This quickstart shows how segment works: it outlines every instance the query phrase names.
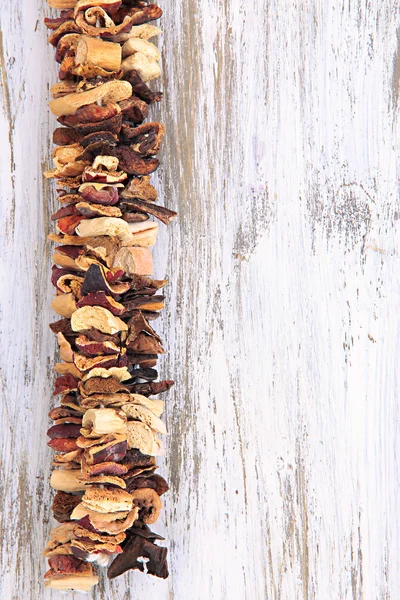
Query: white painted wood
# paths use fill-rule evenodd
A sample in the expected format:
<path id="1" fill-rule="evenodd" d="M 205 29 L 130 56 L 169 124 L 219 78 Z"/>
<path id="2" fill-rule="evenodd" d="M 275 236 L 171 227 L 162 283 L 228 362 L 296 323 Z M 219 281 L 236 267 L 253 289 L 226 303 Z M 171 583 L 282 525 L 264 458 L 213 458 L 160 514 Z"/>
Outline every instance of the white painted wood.
<path id="1" fill-rule="evenodd" d="M 196 599 L 365 600 L 396 598 L 400 589 L 398 352 L 400 300 L 398 198 L 399 149 L 398 98 L 400 68 L 398 0 L 345 1 L 233 0 L 163 0 L 163 37 L 164 101 L 158 112 L 168 128 L 162 165 L 155 178 L 166 205 L 179 210 L 181 219 L 163 232 L 155 252 L 158 274 L 169 276 L 168 305 L 162 328 L 170 351 L 162 371 L 178 383 L 167 398 L 168 440 L 164 469 L 172 484 L 159 532 L 167 534 L 172 575 L 167 583 L 134 573 L 110 584 L 102 582 L 92 598 Z M 50 247 L 46 240 L 53 203 L 49 182 L 43 182 L 42 169 L 50 164 L 50 135 L 55 123 L 47 108 L 48 86 L 55 81 L 56 71 L 42 21 L 48 11 L 44 0 L 3 0 L 0 11 L 2 72 L 0 124 L 1 254 L 1 319 L 2 569 L 0 596 L 2 600 L 57 598 L 41 587 L 46 562 L 39 556 L 50 528 L 50 454 L 45 442 L 55 344 L 50 330 Z"/>

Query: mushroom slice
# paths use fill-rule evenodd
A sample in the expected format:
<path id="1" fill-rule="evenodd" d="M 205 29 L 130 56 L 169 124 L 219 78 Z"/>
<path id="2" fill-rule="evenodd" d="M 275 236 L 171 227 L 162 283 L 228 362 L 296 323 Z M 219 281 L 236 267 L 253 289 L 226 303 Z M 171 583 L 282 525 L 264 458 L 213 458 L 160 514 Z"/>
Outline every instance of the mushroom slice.
<path id="1" fill-rule="evenodd" d="M 122 112 L 121 112 L 105 120 L 99 122 L 95 122 L 75 125 L 74 130 L 85 136 L 96 133 L 102 131 L 107 131 L 113 134 L 119 134 L 122 124 L 123 116 Z"/>
<path id="2" fill-rule="evenodd" d="M 123 385 L 117 379 L 111 378 L 104 379 L 100 377 L 96 377 L 84 382 L 79 383 L 79 390 L 82 395 L 87 396 L 100 393 L 107 394 L 114 394 L 122 392 L 126 392 L 129 393 L 129 389 Z"/>
<path id="3" fill-rule="evenodd" d="M 80 540 L 74 539 L 71 543 L 72 554 L 77 557 L 81 559 L 85 560 L 89 562 L 94 562 L 94 558 L 99 554 L 104 554 L 108 555 L 115 554 L 119 554 L 123 552 L 122 548 L 118 544 L 106 543 L 95 542 L 86 540 Z"/>
<path id="4" fill-rule="evenodd" d="M 162 92 L 154 92 L 149 88 L 147 84 L 143 82 L 137 70 L 133 69 L 132 70 L 124 74 L 124 79 L 130 82 L 132 86 L 133 93 L 148 104 L 161 101 L 163 95 Z"/>
<path id="5" fill-rule="evenodd" d="M 73 80 L 65 80 L 57 83 L 50 87 L 50 93 L 52 98 L 56 99 L 72 93 L 76 92 L 78 84 Z"/>
<path id="6" fill-rule="evenodd" d="M 60 331 L 57 335 L 57 340 L 59 345 L 60 353 L 60 359 L 66 362 L 73 362 L 73 352 L 70 344 L 65 337 Z"/>
<path id="7" fill-rule="evenodd" d="M 81 106 L 74 114 L 59 117 L 58 120 L 61 124 L 70 127 L 75 127 L 76 125 L 101 122 L 110 118 L 111 118 L 120 113 L 120 106 L 113 102 L 103 106 L 96 103 Z"/>
<path id="8" fill-rule="evenodd" d="M 72 493 L 85 490 L 85 486 L 77 479 L 81 476 L 80 468 L 75 470 L 53 470 L 51 477 L 50 484 L 53 489 L 58 490 L 69 493 Z"/>
<path id="9" fill-rule="evenodd" d="M 87 464 L 86 459 L 82 462 L 82 476 L 86 481 L 94 477 L 105 475 L 114 476 L 124 475 L 128 473 L 128 468 L 126 466 L 114 461 L 110 461 L 98 463 L 91 465 Z"/>
<path id="10" fill-rule="evenodd" d="M 78 210 L 73 203 L 62 207 L 58 210 L 51 216 L 51 220 L 54 221 L 64 217 L 76 215 L 75 216 L 81 215 L 80 214 Z"/>
<path id="11" fill-rule="evenodd" d="M 83 172 L 82 180 L 85 182 L 94 182 L 114 184 L 115 183 L 120 183 L 127 178 L 127 173 L 124 171 L 105 171 L 101 169 L 96 169 L 92 167 L 86 167 Z M 116 150 L 113 151 L 116 152 Z"/>
<path id="12" fill-rule="evenodd" d="M 83 136 L 78 132 L 73 129 L 66 127 L 59 127 L 54 130 L 53 135 L 53 143 L 59 146 L 73 145 L 80 142 Z"/>
<path id="13" fill-rule="evenodd" d="M 123 243 L 132 243 L 132 233 L 129 224 L 121 219 L 110 217 L 100 217 L 88 220 L 84 223 L 82 228 L 78 227 L 76 230 L 77 235 L 81 237 L 87 237 L 102 236 L 106 235 L 116 237 Z"/>
<path id="14" fill-rule="evenodd" d="M 141 176 L 149 175 L 157 169 L 159 165 L 159 160 L 153 157 L 144 157 L 129 146 L 118 146 L 112 151 L 119 160 L 119 167 L 126 173 Z M 87 169 L 85 171 L 86 174 Z"/>
<path id="15" fill-rule="evenodd" d="M 101 489 L 94 487 L 92 487 L 87 489 L 82 498 L 82 504 L 84 508 L 104 514 L 119 512 L 128 512 L 132 510 L 133 506 L 133 500 L 130 494 L 121 489 Z"/>
<path id="16" fill-rule="evenodd" d="M 76 0 L 48 0 L 49 5 L 51 8 L 62 9 L 69 9 L 74 8 L 75 4 L 76 4 Z M 69 10 L 68 13 L 70 12 Z"/>
<path id="17" fill-rule="evenodd" d="M 125 42 L 129 39 L 134 38 L 138 38 L 146 40 L 150 39 L 159 35 L 162 33 L 162 30 L 155 26 L 146 23 L 138 26 L 133 26 L 130 31 L 125 33 L 121 33 L 117 35 L 112 38 L 113 41 L 118 43 Z"/>
<path id="18" fill-rule="evenodd" d="M 76 24 L 74 20 L 70 19 L 61 24 L 57 29 L 52 32 L 47 41 L 56 48 L 61 38 L 67 34 L 81 33 L 81 28 Z"/>
<path id="19" fill-rule="evenodd" d="M 120 381 L 125 381 L 131 378 L 131 375 L 126 366 L 122 367 L 112 367 L 107 369 L 101 367 L 97 367 L 93 369 L 88 373 L 83 376 L 82 380 L 85 381 L 93 377 L 100 377 L 109 378 L 111 377 L 119 380 Z"/>
<path id="20" fill-rule="evenodd" d="M 76 208 L 80 213 L 86 217 L 100 217 L 104 216 L 109 217 L 121 217 L 122 213 L 120 209 L 116 207 L 112 206 L 105 206 L 84 202 L 80 202 L 76 204 Z"/>
<path id="21" fill-rule="evenodd" d="M 120 205 L 122 210 L 131 210 L 140 212 L 151 215 L 157 218 L 167 225 L 179 214 L 165 207 L 156 205 L 153 203 L 137 199 L 128 199 L 130 200 L 123 201 Z"/>
<path id="22" fill-rule="evenodd" d="M 97 264 L 93 264 L 89 268 L 87 272 L 80 292 L 84 295 L 91 293 L 102 292 L 114 296 L 118 296 L 123 294 L 130 289 L 130 282 L 118 282 L 111 285 L 107 280 L 107 276 L 110 275 L 110 272 L 107 273 L 104 267 Z"/>
<path id="23" fill-rule="evenodd" d="M 75 55 L 79 40 L 82 36 L 77 33 L 64 34 L 57 44 L 55 56 L 57 63 L 61 64 L 66 55 L 69 54 Z"/>
<path id="24" fill-rule="evenodd" d="M 130 493 L 137 489 L 146 488 L 150 488 L 155 490 L 159 496 L 163 495 L 165 493 L 169 490 L 169 486 L 164 478 L 156 474 L 152 474 L 148 476 L 144 475 L 143 477 L 134 477 L 128 480 L 127 481 L 127 491 Z"/>
<path id="25" fill-rule="evenodd" d="M 133 491 L 131 495 L 133 499 L 133 505 L 139 508 L 139 512 L 141 519 L 148 525 L 152 524 L 157 521 L 162 507 L 162 501 L 156 491 L 151 488 L 142 488 Z"/>
<path id="26" fill-rule="evenodd" d="M 56 227 L 59 232 L 66 235 L 73 235 L 77 226 L 88 217 L 81 215 L 73 215 L 71 216 L 63 217 L 58 219 Z"/>
<path id="27" fill-rule="evenodd" d="M 76 48 L 75 58 L 75 62 L 77 66 L 83 67 L 87 68 L 92 77 L 100 74 L 95 69 L 100 69 L 105 75 L 119 71 L 121 63 L 121 47 L 118 43 L 106 42 L 96 37 L 81 35 Z"/>
<path id="28" fill-rule="evenodd" d="M 76 507 L 71 515 L 71 519 L 76 520 L 80 520 L 87 516 L 91 525 L 98 531 L 109 533 L 111 535 L 117 535 L 129 529 L 137 519 L 139 511 L 137 507 L 133 508 L 128 514 L 125 512 L 121 512 L 104 514 L 85 508 L 81 503 Z"/>
<path id="29" fill-rule="evenodd" d="M 90 183 L 85 183 L 78 189 L 84 201 L 94 203 L 97 205 L 109 206 L 117 204 L 119 200 L 117 187 L 109 184 L 100 184 L 94 182 Z"/>
<path id="30" fill-rule="evenodd" d="M 100 440 L 96 440 L 99 445 L 92 446 L 85 451 L 85 464 L 90 473 L 91 465 L 97 465 L 106 463 L 112 461 L 114 465 L 125 458 L 127 450 L 127 443 L 125 434 L 113 434 L 115 439 L 102 444 Z M 122 471 L 120 471 L 116 474 L 123 475 Z"/>
<path id="31" fill-rule="evenodd" d="M 76 92 L 51 101 L 49 105 L 52 113 L 58 117 L 64 116 L 73 115 L 83 106 L 94 104 L 99 101 L 105 103 L 113 103 L 121 101 L 131 97 L 132 93 L 132 87 L 129 82 L 120 80 L 112 80 L 87 91 L 81 92 Z"/>
<path id="32" fill-rule="evenodd" d="M 153 430 L 161 434 L 168 434 L 164 423 L 157 417 L 154 414 L 150 409 L 139 404 L 134 404 L 130 403 L 123 406 L 122 409 L 125 413 L 129 421 L 130 419 L 140 421 L 144 423 Z"/>
<path id="33" fill-rule="evenodd" d="M 124 74 L 124 75 L 130 71 L 135 70 L 138 74 L 143 82 L 146 83 L 161 76 L 161 68 L 158 61 L 141 51 L 138 51 L 124 59 L 121 64 L 121 68 Z"/>
<path id="34" fill-rule="evenodd" d="M 151 156 L 158 153 L 160 149 L 161 143 L 165 133 L 165 127 L 162 123 L 156 122 L 151 122 L 149 123 L 145 123 L 136 127 L 132 127 L 127 124 L 123 124 L 121 130 L 121 136 L 124 141 L 130 143 L 135 151 L 144 156 Z"/>
<path id="35" fill-rule="evenodd" d="M 76 528 L 76 524 L 72 522 L 67 522 L 69 523 L 64 523 L 54 528 L 50 533 L 50 540 L 59 544 L 63 544 L 70 541 L 75 538 L 74 529 Z"/>
<path id="36" fill-rule="evenodd" d="M 131 15 L 133 25 L 141 25 L 150 21 L 158 19 L 162 16 L 162 9 L 158 6 L 154 4 L 142 4 L 138 7 L 134 7 L 127 12 Z"/>
<path id="37" fill-rule="evenodd" d="M 81 449 L 77 449 L 70 452 L 68 452 L 64 454 L 56 454 L 54 458 L 54 462 L 59 464 L 57 465 L 61 467 L 63 463 L 77 463 L 77 465 L 73 468 L 77 468 L 81 460 L 82 454 L 83 453 Z"/>
<path id="38" fill-rule="evenodd" d="M 136 53 L 137 52 L 141 52 L 150 58 L 154 60 L 159 61 L 161 57 L 161 53 L 155 45 L 148 41 L 141 38 L 135 37 L 137 38 L 132 37 L 125 42 L 122 47 L 122 58 L 125 58 Z"/>
<path id="39" fill-rule="evenodd" d="M 126 426 L 126 431 L 128 446 L 129 449 L 138 449 L 143 454 L 154 456 L 160 455 L 160 445 L 151 429 L 146 425 L 139 421 L 129 421 Z"/>
<path id="40" fill-rule="evenodd" d="M 128 243 L 123 243 L 122 246 L 131 246 L 133 245 L 143 247 L 150 247 L 156 244 L 158 229 L 158 223 L 149 220 L 141 223 L 133 222 L 135 223 L 128 223 L 129 228 L 132 233 L 132 242 Z"/>
<path id="41" fill-rule="evenodd" d="M 82 538 L 89 539 L 93 541 L 98 541 L 103 543 L 120 544 L 126 539 L 126 534 L 123 532 L 114 536 L 104 535 L 99 532 L 93 531 L 79 524 L 72 522 L 73 527 L 72 528 L 74 537 L 77 539 Z"/>
<path id="42" fill-rule="evenodd" d="M 80 402 L 82 407 L 83 408 L 87 409 L 94 408 L 111 407 L 120 408 L 124 403 L 129 402 L 129 394 L 95 394 L 85 398 L 81 398 Z"/>
<path id="43" fill-rule="evenodd" d="M 79 438 L 81 425 L 77 424 L 60 424 L 58 425 L 54 425 L 48 429 L 47 434 L 51 439 L 60 438 Z"/>
<path id="44" fill-rule="evenodd" d="M 146 119 L 148 115 L 148 107 L 147 103 L 137 97 L 138 96 L 133 95 L 132 97 L 126 100 L 120 102 L 119 105 L 122 111 L 124 119 L 127 119 L 132 122 L 136 124 L 142 123 Z"/>
<path id="45" fill-rule="evenodd" d="M 81 503 L 77 505 L 74 509 L 71 514 L 71 520 L 80 520 L 85 517 L 88 516 L 92 525 L 96 529 L 100 531 L 105 531 L 101 529 L 95 524 L 94 519 L 97 519 L 101 523 L 111 523 L 114 521 L 125 519 L 129 513 L 128 511 L 113 511 L 115 512 L 108 511 L 105 513 L 100 513 L 100 511 L 96 511 L 85 506 L 82 501 L 83 499 L 83 495 L 81 498 Z"/>
<path id="46" fill-rule="evenodd" d="M 93 476 L 87 479 L 81 477 L 80 480 L 82 484 L 86 486 L 94 484 L 99 485 L 111 485 L 116 486 L 122 489 L 126 489 L 126 482 L 118 476 L 106 475 Z M 113 464 L 115 463 L 110 463 Z"/>
<path id="47" fill-rule="evenodd" d="M 118 137 L 114 134 L 108 131 L 99 131 L 91 134 L 85 135 L 81 140 L 81 144 L 84 148 L 88 148 L 94 144 L 98 144 L 100 143 L 105 144 L 109 146 L 115 146 L 118 142 Z M 121 105 L 125 102 L 129 102 L 129 99 L 118 104 L 121 109 Z"/>
<path id="48" fill-rule="evenodd" d="M 111 355 L 104 356 L 88 357 L 75 353 L 74 356 L 74 363 L 77 369 L 82 373 L 89 371 L 95 368 L 108 368 L 120 366 L 122 362 L 120 356 L 116 355 L 110 356 Z"/>
<path id="49" fill-rule="evenodd" d="M 90 36 L 100 36 L 106 38 L 110 38 L 131 28 L 133 21 L 130 16 L 125 16 L 122 22 L 117 26 L 101 6 L 106 6 L 109 12 L 109 5 L 116 3 L 111 0 L 98 0 L 97 4 L 92 0 L 92 7 L 86 9 L 80 7 L 89 3 L 85 0 L 78 0 L 74 13 L 75 21 L 82 31 Z M 100 28 L 95 24 L 100 21 Z"/>
<path id="50" fill-rule="evenodd" d="M 86 437 L 95 438 L 108 434 L 125 434 L 126 430 L 126 416 L 122 413 L 118 412 L 114 409 L 110 408 L 103 408 L 101 409 L 91 409 L 86 412 L 83 418 L 81 433 Z"/>
<path id="51" fill-rule="evenodd" d="M 67 556 L 62 555 L 58 556 L 54 556 L 49 559 L 49 564 L 50 568 L 46 573 L 44 577 L 45 581 L 45 587 L 58 590 L 73 590 L 86 592 L 91 590 L 92 587 L 98 583 L 99 579 L 94 573 L 93 568 L 91 564 L 83 561 L 74 556 Z"/>
<path id="52" fill-rule="evenodd" d="M 149 398 L 140 394 L 131 394 L 131 402 L 135 404 L 140 404 L 148 408 L 155 416 L 159 417 L 163 414 L 165 405 L 164 401 L 155 399 Z"/>
<path id="53" fill-rule="evenodd" d="M 84 331 L 90 329 L 92 326 L 102 332 L 112 334 L 122 331 L 127 331 L 128 327 L 122 320 L 115 316 L 105 308 L 93 306 L 84 306 L 76 310 L 71 317 L 71 326 L 73 331 Z"/>
<path id="54" fill-rule="evenodd" d="M 119 354 L 120 349 L 115 343 L 108 341 L 98 342 L 88 339 L 85 335 L 81 335 L 75 340 L 75 344 L 79 351 L 86 356 L 92 357 L 93 356 L 106 355 L 110 355 Z M 97 296 L 94 293 L 93 296 Z M 98 305 L 101 303 L 95 303 Z"/>
<path id="55" fill-rule="evenodd" d="M 150 183 L 150 176 L 144 176 L 139 178 L 136 177 L 131 179 L 128 185 L 124 189 L 121 194 L 121 197 L 125 199 L 134 198 L 143 200 L 149 202 L 156 202 L 158 198 L 158 194 L 156 190 Z"/>
<path id="56" fill-rule="evenodd" d="M 126 275 L 131 276 L 136 274 L 143 275 L 151 275 L 153 270 L 153 260 L 151 251 L 147 248 L 132 246 L 128 247 L 124 247 L 119 250 L 115 256 L 113 266 L 122 268 Z"/>
<path id="57" fill-rule="evenodd" d="M 125 310 L 124 306 L 116 301 L 114 299 L 112 296 L 108 296 L 103 290 L 99 292 L 91 292 L 84 296 L 82 298 L 77 304 L 77 308 L 84 306 L 99 306 L 103 307 L 107 309 L 114 315 L 120 316 L 120 315 L 124 314 Z M 110 351 L 105 353 L 111 353 Z"/>

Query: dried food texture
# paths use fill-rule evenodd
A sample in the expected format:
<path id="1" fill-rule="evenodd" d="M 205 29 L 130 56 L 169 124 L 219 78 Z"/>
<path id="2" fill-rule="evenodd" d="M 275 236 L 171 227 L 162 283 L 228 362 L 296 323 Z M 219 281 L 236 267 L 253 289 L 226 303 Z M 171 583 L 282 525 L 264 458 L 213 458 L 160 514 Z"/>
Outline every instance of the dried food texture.
<path id="1" fill-rule="evenodd" d="M 55 491 L 52 514 L 62 525 L 54 529 L 44 552 L 50 561 L 44 584 L 51 589 L 89 591 L 99 580 L 92 565 L 108 565 L 111 554 L 116 555 L 107 575 L 112 578 L 130 569 L 145 570 L 140 557 L 147 558 L 147 573 L 167 578 L 166 549 L 154 543 L 162 538 L 147 527 L 156 521 L 162 507 L 161 497 L 168 489 L 168 483 L 157 473 L 156 457 L 164 451 L 159 435 L 167 433 L 161 417 L 165 402 L 154 397 L 173 386 L 171 379 L 158 381 L 157 358 L 165 352 L 162 339 L 149 323 L 157 319 L 164 306 L 164 297 L 159 291 L 167 282 L 152 279 L 153 263 L 151 248 L 157 240 L 158 220 L 167 225 L 177 216 L 173 210 L 156 204 L 158 195 L 149 178 L 159 165 L 158 155 L 165 130 L 163 124 L 148 120 L 152 103 L 160 101 L 163 93 L 151 90 L 146 82 L 160 76 L 160 51 L 150 40 L 162 32 L 152 23 L 162 15 L 161 8 L 145 0 L 49 0 L 50 7 L 62 9 L 58 17 L 45 19 L 50 44 L 54 46 L 60 81 L 52 86 L 50 107 L 61 125 L 54 130 L 53 168 L 44 175 L 56 181 L 59 207 L 51 217 L 56 229 L 48 237 L 59 244 L 53 254 L 52 282 L 56 293 L 51 305 L 60 318 L 49 325 L 59 343 L 60 361 L 54 368 L 58 374 L 53 392 L 58 404 L 49 413 L 48 445 L 55 451 L 51 484 Z"/>

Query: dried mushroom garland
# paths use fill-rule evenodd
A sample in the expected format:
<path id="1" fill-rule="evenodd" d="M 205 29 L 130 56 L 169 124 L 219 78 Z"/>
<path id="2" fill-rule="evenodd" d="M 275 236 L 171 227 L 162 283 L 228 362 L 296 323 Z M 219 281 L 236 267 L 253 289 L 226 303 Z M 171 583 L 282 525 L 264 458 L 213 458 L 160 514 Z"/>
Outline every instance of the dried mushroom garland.
<path id="1" fill-rule="evenodd" d="M 156 241 L 159 220 L 166 225 L 178 214 L 157 204 L 157 193 L 149 178 L 159 165 L 157 157 L 165 130 L 161 123 L 146 122 L 151 104 L 160 101 L 163 94 L 151 90 L 146 83 L 160 76 L 159 51 L 149 40 L 161 32 L 151 22 L 163 14 L 159 6 L 138 0 L 49 0 L 50 7 L 61 9 L 60 17 L 44 20 L 51 33 L 48 41 L 55 47 L 60 81 L 51 88 L 50 108 L 61 126 L 54 131 L 53 169 L 44 175 L 56 180 L 60 208 L 52 217 L 58 231 L 48 237 L 57 243 L 53 256 L 52 282 L 56 290 L 52 308 L 61 318 L 50 325 L 58 340 L 61 360 L 56 366 L 55 396 L 61 397 L 60 404 L 48 413 L 54 424 L 48 431 L 49 445 L 55 452 L 51 484 L 56 491 L 52 507 L 55 519 L 61 524 L 52 531 L 44 554 L 50 561 L 44 584 L 52 589 L 88 591 L 99 581 L 93 565 L 108 566 L 107 577 L 114 578 L 133 568 L 164 578 L 168 576 L 166 549 L 157 544 L 163 538 L 150 530 L 163 508 L 161 497 L 169 488 L 157 471 L 156 457 L 164 451 L 159 435 L 167 433 L 162 419 L 164 401 L 154 397 L 168 390 L 174 381 L 157 381 L 156 360 L 164 351 L 162 340 L 151 325 L 165 305 L 161 290 L 167 282 L 152 279 L 153 264 L 150 248 Z"/>

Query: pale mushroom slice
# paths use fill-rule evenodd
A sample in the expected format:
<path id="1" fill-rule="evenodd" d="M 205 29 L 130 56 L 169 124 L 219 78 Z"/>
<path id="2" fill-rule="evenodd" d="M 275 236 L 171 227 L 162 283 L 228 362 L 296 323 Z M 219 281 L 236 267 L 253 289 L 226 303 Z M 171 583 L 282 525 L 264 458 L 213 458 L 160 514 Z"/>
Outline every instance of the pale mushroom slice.
<path id="1" fill-rule="evenodd" d="M 132 94 L 132 87 L 129 82 L 122 80 L 112 80 L 90 90 L 81 92 L 77 92 L 60 97 L 51 101 L 49 104 L 51 112 L 58 117 L 65 116 L 74 115 L 80 107 L 98 102 L 106 103 L 115 103 L 130 98 Z"/>
<path id="2" fill-rule="evenodd" d="M 128 420 L 141 421 L 153 430 L 161 434 L 167 434 L 166 427 L 162 420 L 155 416 L 153 412 L 148 408 L 140 404 L 129 403 L 122 406 L 122 411 L 127 415 Z"/>
<path id="3" fill-rule="evenodd" d="M 128 330 L 128 326 L 120 318 L 113 315 L 108 309 L 98 306 L 84 306 L 79 308 L 72 314 L 71 321 L 71 329 L 76 332 L 90 330 L 92 327 L 106 334 L 114 334 L 119 332 Z"/>
<path id="4" fill-rule="evenodd" d="M 93 438 L 102 436 L 110 433 L 125 434 L 126 428 L 126 416 L 113 408 L 103 408 L 99 409 L 89 409 L 83 417 L 81 434 L 86 437 Z"/>
<path id="5" fill-rule="evenodd" d="M 132 38 L 138 38 L 146 40 L 150 39 L 159 35 L 162 33 L 162 30 L 155 26 L 148 23 L 145 24 L 134 26 L 130 29 L 130 31 L 118 34 L 112 37 L 112 41 L 120 43 L 128 40 Z"/>
<path id="6" fill-rule="evenodd" d="M 143 39 L 137 38 L 131 38 L 127 41 L 126 41 L 122 48 L 122 56 L 124 59 L 129 56 L 137 52 L 141 52 L 150 58 L 154 60 L 159 61 L 161 57 L 161 53 L 155 45 Z"/>
<path id="7" fill-rule="evenodd" d="M 69 493 L 72 493 L 86 490 L 85 486 L 80 482 L 79 483 L 78 477 L 80 477 L 81 473 L 80 469 L 68 470 L 61 469 L 63 470 L 53 470 L 51 477 L 50 484 L 53 489 Z"/>
<path id="8" fill-rule="evenodd" d="M 98 584 L 99 580 L 98 576 L 94 575 L 83 576 L 75 575 L 59 575 L 61 576 L 53 577 L 44 581 L 45 587 L 61 591 L 66 591 L 71 590 L 86 592 L 90 591 L 92 587 Z"/>

